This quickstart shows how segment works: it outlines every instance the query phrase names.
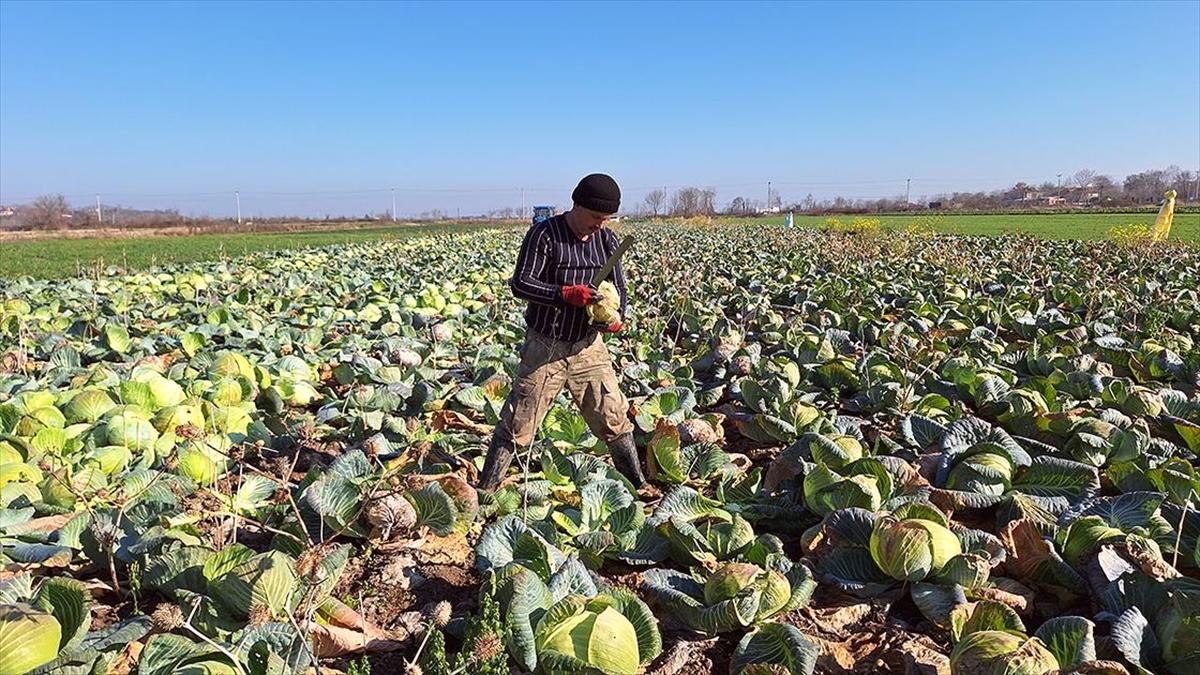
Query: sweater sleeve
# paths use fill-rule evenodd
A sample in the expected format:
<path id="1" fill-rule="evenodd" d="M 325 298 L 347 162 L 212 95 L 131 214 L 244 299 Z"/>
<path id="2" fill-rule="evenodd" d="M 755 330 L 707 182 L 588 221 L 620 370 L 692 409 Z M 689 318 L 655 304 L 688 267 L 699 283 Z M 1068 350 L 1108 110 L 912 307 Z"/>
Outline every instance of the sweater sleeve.
<path id="1" fill-rule="evenodd" d="M 549 260 L 548 242 L 546 240 L 544 227 L 533 227 L 527 231 L 518 255 L 515 271 L 509 283 L 511 289 L 515 296 L 530 302 L 561 307 L 564 303 L 561 296 L 561 289 L 556 285 L 547 283 L 540 278 Z"/>
<path id="2" fill-rule="evenodd" d="M 620 297 L 620 312 L 623 319 L 626 315 L 626 312 L 628 300 L 627 293 L 626 281 L 623 269 L 622 260 L 618 260 L 613 271 L 613 282 L 617 289 Z M 612 250 L 615 251 L 618 245 L 618 238 L 615 233 L 612 233 L 611 241 L 613 242 Z"/>

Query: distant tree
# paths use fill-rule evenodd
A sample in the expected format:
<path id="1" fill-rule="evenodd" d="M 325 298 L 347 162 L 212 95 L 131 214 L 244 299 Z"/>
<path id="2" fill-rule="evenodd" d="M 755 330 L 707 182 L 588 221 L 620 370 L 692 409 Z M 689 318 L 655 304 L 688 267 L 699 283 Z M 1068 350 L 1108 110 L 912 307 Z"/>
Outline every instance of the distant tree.
<path id="1" fill-rule="evenodd" d="M 59 194 L 38 196 L 29 206 L 27 219 L 31 228 L 50 230 L 64 229 L 68 225 L 71 210 L 63 195 Z"/>
<path id="2" fill-rule="evenodd" d="M 812 193 L 808 193 L 802 203 L 802 209 L 807 212 L 814 211 L 817 207 L 817 201 Z"/>
<path id="3" fill-rule="evenodd" d="M 1193 172 L 1189 170 L 1180 170 L 1176 176 L 1174 181 L 1170 184 L 1170 189 L 1175 189 L 1179 198 L 1183 199 L 1192 200 L 1196 199 L 1197 185 L 1198 172 Z"/>
<path id="4" fill-rule="evenodd" d="M 1127 176 L 1123 183 L 1124 193 L 1138 203 L 1156 203 L 1161 197 L 1167 186 L 1167 172 L 1163 170 L 1150 170 Z"/>
<path id="5" fill-rule="evenodd" d="M 699 191 L 699 213 L 702 215 L 712 215 L 716 213 L 716 189 L 710 187 Z"/>
<path id="6" fill-rule="evenodd" d="M 659 189 L 654 189 L 645 196 L 644 201 L 645 208 L 648 213 L 653 216 L 658 216 L 666 203 L 667 198 L 666 191 Z"/>
<path id="7" fill-rule="evenodd" d="M 699 211 L 699 203 L 700 199 L 699 190 L 693 187 L 681 187 L 671 196 L 670 209 L 671 215 L 684 217 L 697 215 Z"/>
<path id="8" fill-rule="evenodd" d="M 1024 199 L 1028 193 L 1033 192 L 1035 188 L 1022 181 L 1016 183 L 1013 187 L 1004 192 L 1003 197 L 1005 201 L 1016 201 Z"/>
<path id="9" fill-rule="evenodd" d="M 1112 201 L 1119 196 L 1120 189 L 1112 178 L 1107 175 L 1100 174 L 1093 177 L 1091 181 L 1091 191 L 1098 194 L 1100 203 Z"/>
<path id="10" fill-rule="evenodd" d="M 728 213 L 732 215 L 745 215 L 749 213 L 749 210 L 746 201 L 744 197 L 738 196 L 731 201 L 728 208 Z"/>
<path id="11" fill-rule="evenodd" d="M 1078 171 L 1073 175 L 1072 179 L 1075 186 L 1083 188 L 1084 187 L 1089 187 L 1096 177 L 1096 173 L 1094 171 L 1085 168 Z"/>

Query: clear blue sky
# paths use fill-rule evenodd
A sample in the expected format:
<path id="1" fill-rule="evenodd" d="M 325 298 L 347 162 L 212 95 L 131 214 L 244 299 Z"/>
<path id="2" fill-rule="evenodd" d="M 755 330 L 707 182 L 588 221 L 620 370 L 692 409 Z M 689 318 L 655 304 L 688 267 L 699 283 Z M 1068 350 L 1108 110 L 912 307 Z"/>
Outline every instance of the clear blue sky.
<path id="1" fill-rule="evenodd" d="M 518 188 L 529 187 L 527 201 L 566 204 L 575 179 L 590 171 L 609 171 L 625 186 L 628 205 L 655 185 L 717 186 L 721 204 L 740 194 L 763 199 L 770 179 L 787 200 L 838 194 L 863 197 L 903 194 L 903 177 L 913 177 L 913 196 L 955 189 L 994 189 L 1017 180 L 1044 181 L 1085 167 L 1116 176 L 1171 164 L 1200 168 L 1200 3 L 665 4 L 103 3 L 29 3 L 0 1 L 0 203 L 58 191 L 85 205 L 100 191 L 105 202 L 227 215 L 239 188 L 245 214 L 353 214 L 390 209 L 390 194 L 349 192 L 397 186 L 402 215 L 432 208 L 469 211 L 521 203 Z"/>

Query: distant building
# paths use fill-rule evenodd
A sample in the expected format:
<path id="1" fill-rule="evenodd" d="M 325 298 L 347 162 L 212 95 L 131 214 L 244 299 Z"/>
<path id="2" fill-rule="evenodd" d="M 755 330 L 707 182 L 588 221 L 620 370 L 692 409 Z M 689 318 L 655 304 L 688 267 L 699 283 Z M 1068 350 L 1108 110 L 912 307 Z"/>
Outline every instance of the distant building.
<path id="1" fill-rule="evenodd" d="M 1067 200 L 1065 197 L 1055 196 L 1051 196 L 1046 199 L 1046 204 L 1049 206 L 1054 206 L 1066 204 Z"/>
<path id="2" fill-rule="evenodd" d="M 943 208 L 943 202 L 939 201 L 932 201 L 928 203 L 928 208 L 931 210 L 935 210 Z"/>

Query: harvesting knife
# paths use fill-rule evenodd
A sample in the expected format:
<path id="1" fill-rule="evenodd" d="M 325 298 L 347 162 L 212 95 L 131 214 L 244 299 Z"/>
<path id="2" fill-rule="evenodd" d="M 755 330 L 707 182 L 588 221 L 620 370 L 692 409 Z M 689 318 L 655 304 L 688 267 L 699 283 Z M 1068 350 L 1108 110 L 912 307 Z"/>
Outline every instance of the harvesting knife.
<path id="1" fill-rule="evenodd" d="M 621 257 L 631 246 L 633 242 L 633 235 L 626 235 L 622 240 L 614 253 L 608 258 L 604 264 L 593 276 L 591 280 L 591 284 L 596 287 L 608 277 Z"/>

